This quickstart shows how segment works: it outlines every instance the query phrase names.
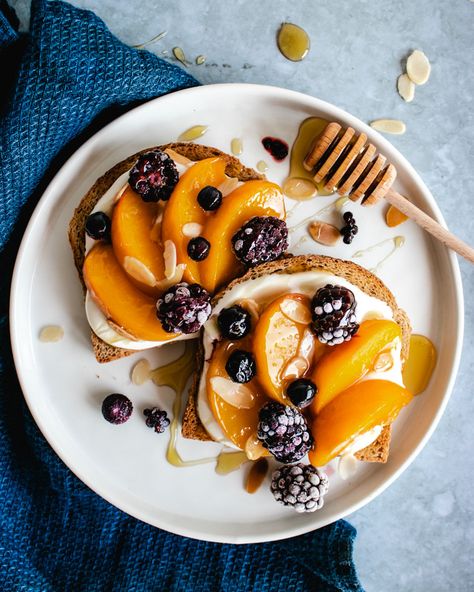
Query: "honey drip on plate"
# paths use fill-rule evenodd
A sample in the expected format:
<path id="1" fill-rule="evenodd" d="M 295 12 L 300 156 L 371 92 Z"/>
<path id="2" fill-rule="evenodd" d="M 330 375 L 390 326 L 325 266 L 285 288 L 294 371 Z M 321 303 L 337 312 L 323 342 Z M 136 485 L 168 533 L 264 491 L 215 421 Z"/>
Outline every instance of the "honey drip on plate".
<path id="1" fill-rule="evenodd" d="M 403 373 L 403 378 L 405 386 L 413 395 L 417 395 L 423 392 L 428 385 L 435 367 L 437 359 L 437 352 L 435 347 L 431 341 L 425 336 L 417 334 L 413 334 L 410 339 L 409 357 L 404 366 Z"/>
<path id="2" fill-rule="evenodd" d="M 172 389 L 175 393 L 175 397 L 173 405 L 173 418 L 170 427 L 170 436 L 166 456 L 169 463 L 177 467 L 197 465 L 216 461 L 215 457 L 184 461 L 178 452 L 176 446 L 177 439 L 183 400 L 183 394 L 187 381 L 195 369 L 195 364 L 196 350 L 195 345 L 187 342 L 183 354 L 174 361 L 156 369 L 151 372 L 151 377 L 156 386 L 166 386 Z"/>
<path id="3" fill-rule="evenodd" d="M 316 184 L 313 179 L 314 174 L 306 170 L 302 164 L 316 137 L 320 135 L 327 125 L 328 121 L 324 119 L 316 117 L 311 117 L 306 119 L 301 123 L 295 140 L 291 149 L 289 174 L 282 187 L 283 191 L 287 197 L 300 201 L 306 200 L 317 195 L 332 195 L 333 193 L 325 190 L 322 183 Z"/>
<path id="4" fill-rule="evenodd" d="M 306 226 L 312 222 L 319 217 L 327 215 L 333 212 L 337 211 L 341 212 L 345 204 L 348 202 L 349 198 L 344 196 L 342 196 L 331 202 L 331 203 L 310 215 L 299 222 L 295 225 L 289 228 L 290 233 L 295 231 L 304 226 Z"/>
<path id="5" fill-rule="evenodd" d="M 221 475 L 225 475 L 236 470 L 240 468 L 244 463 L 249 462 L 249 460 L 245 452 L 239 451 L 233 452 L 222 452 L 218 455 L 215 469 L 217 473 Z"/>
<path id="6" fill-rule="evenodd" d="M 231 141 L 231 151 L 233 155 L 237 156 L 241 155 L 243 151 L 243 147 L 242 140 L 239 138 L 233 138 Z"/>
<path id="7" fill-rule="evenodd" d="M 256 167 L 258 171 L 263 173 L 267 171 L 268 170 L 268 166 L 266 162 L 262 160 L 261 160 L 257 162 Z"/>
<path id="8" fill-rule="evenodd" d="M 398 236 L 381 241 L 364 249 L 355 252 L 352 256 L 352 258 L 358 258 L 363 257 L 367 254 L 388 244 L 391 244 L 392 246 L 391 250 L 377 263 L 375 267 L 369 269 L 369 271 L 373 273 L 377 273 L 381 268 L 386 261 L 399 249 L 405 244 L 405 240 L 404 236 L 400 235 Z"/>
<path id="9" fill-rule="evenodd" d="M 304 59 L 308 53 L 310 48 L 310 39 L 306 31 L 297 25 L 290 23 L 283 23 L 278 33 L 277 40 L 278 46 L 280 51 L 284 57 L 291 61 L 300 61 Z"/>
<path id="10" fill-rule="evenodd" d="M 246 491 L 251 494 L 255 493 L 259 488 L 263 482 L 265 478 L 268 471 L 269 464 L 266 458 L 260 458 L 252 464 L 252 465 L 247 476 L 245 487 Z"/>
<path id="11" fill-rule="evenodd" d="M 208 126 L 202 125 L 196 125 L 190 128 L 189 128 L 179 135 L 178 140 L 183 142 L 192 141 L 197 139 L 204 135 L 208 129 Z"/>

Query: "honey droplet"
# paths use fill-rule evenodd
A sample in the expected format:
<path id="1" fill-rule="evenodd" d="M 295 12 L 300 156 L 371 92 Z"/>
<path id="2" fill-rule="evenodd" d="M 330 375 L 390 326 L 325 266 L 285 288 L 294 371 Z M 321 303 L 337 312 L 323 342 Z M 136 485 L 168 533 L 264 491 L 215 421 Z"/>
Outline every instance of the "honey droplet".
<path id="1" fill-rule="evenodd" d="M 256 167 L 258 171 L 263 173 L 267 171 L 268 170 L 268 166 L 266 162 L 262 160 L 261 160 L 257 162 Z"/>
<path id="2" fill-rule="evenodd" d="M 243 151 L 243 147 L 242 140 L 239 138 L 233 138 L 231 141 L 231 151 L 233 155 L 237 156 L 241 155 Z"/>
<path id="3" fill-rule="evenodd" d="M 180 47 L 174 47 L 172 50 L 174 57 L 181 63 L 186 67 L 187 67 L 188 63 L 185 56 L 183 49 Z"/>
<path id="4" fill-rule="evenodd" d="M 268 471 L 268 462 L 266 458 L 261 458 L 252 464 L 252 465 L 247 476 L 245 487 L 246 491 L 251 494 L 255 493 L 259 488 L 263 482 L 265 478 Z"/>
<path id="5" fill-rule="evenodd" d="M 148 381 L 151 377 L 150 368 L 150 362 L 146 359 L 140 359 L 134 366 L 131 373 L 131 380 L 134 385 L 141 385 Z"/>
<path id="6" fill-rule="evenodd" d="M 216 473 L 221 475 L 225 475 L 238 469 L 243 464 L 249 461 L 245 453 L 241 451 L 235 452 L 222 452 L 218 455 L 215 469 Z"/>
<path id="7" fill-rule="evenodd" d="M 410 347 L 408 360 L 405 363 L 403 370 L 403 378 L 406 388 L 415 395 L 422 393 L 427 387 L 433 372 L 436 365 L 437 357 L 436 349 L 432 342 L 425 336 L 417 334 L 413 334 L 410 339 Z"/>
<path id="8" fill-rule="evenodd" d="M 390 205 L 385 215 L 385 219 L 387 226 L 391 227 L 395 227 L 401 224 L 409 218 L 392 205 Z"/>
<path id="9" fill-rule="evenodd" d="M 204 64 L 206 60 L 206 56 L 202 55 L 200 55 L 196 57 L 195 61 L 196 65 L 200 65 Z"/>
<path id="10" fill-rule="evenodd" d="M 42 328 L 39 334 L 39 340 L 44 343 L 51 342 L 56 342 L 61 341 L 64 335 L 64 331 L 61 326 L 49 325 L 51 326 L 46 326 Z"/>
<path id="11" fill-rule="evenodd" d="M 283 23 L 278 33 L 277 40 L 278 46 L 280 51 L 284 57 L 291 61 L 300 61 L 304 59 L 308 53 L 310 48 L 310 40 L 306 31 L 297 25 L 290 23 Z"/>
<path id="12" fill-rule="evenodd" d="M 312 180 L 296 177 L 289 177 L 284 181 L 282 188 L 284 194 L 288 197 L 299 201 L 303 201 L 311 198 L 318 194 L 317 188 Z"/>
<path id="13" fill-rule="evenodd" d="M 196 125 L 186 130 L 179 135 L 178 140 L 183 142 L 192 141 L 197 139 L 204 135 L 208 129 L 208 126 L 202 125 Z"/>

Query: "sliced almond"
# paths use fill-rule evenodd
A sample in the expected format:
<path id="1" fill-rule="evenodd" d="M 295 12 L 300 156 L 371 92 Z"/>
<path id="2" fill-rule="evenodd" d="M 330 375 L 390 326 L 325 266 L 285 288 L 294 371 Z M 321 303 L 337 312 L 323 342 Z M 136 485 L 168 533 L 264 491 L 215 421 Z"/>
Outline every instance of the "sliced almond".
<path id="1" fill-rule="evenodd" d="M 222 194 L 223 197 L 225 197 L 232 192 L 237 188 L 240 182 L 239 181 L 236 177 L 227 177 L 218 187 L 218 189 Z"/>
<path id="2" fill-rule="evenodd" d="M 195 163 L 191 160 L 171 149 L 167 148 L 165 151 L 175 162 L 184 166 L 189 166 Z"/>
<path id="3" fill-rule="evenodd" d="M 345 454 L 339 458 L 337 469 L 339 475 L 341 479 L 346 480 L 354 476 L 357 470 L 357 466 L 358 462 L 355 456 L 351 454 Z"/>
<path id="4" fill-rule="evenodd" d="M 141 385 L 151 379 L 150 364 L 147 359 L 140 359 L 133 367 L 131 373 L 131 380 L 134 385 Z"/>
<path id="5" fill-rule="evenodd" d="M 374 129 L 380 132 L 399 135 L 404 134 L 406 130 L 406 126 L 404 122 L 400 120 L 392 119 L 378 119 L 380 120 L 375 120 L 370 123 L 370 126 Z"/>
<path id="6" fill-rule="evenodd" d="M 280 305 L 280 309 L 283 314 L 288 318 L 296 323 L 301 324 L 308 325 L 311 321 L 311 314 L 309 308 L 301 301 L 290 298 L 285 298 Z"/>
<path id="7" fill-rule="evenodd" d="M 430 77 L 431 67 L 430 63 L 426 55 L 420 50 L 414 50 L 407 60 L 406 68 L 408 77 L 417 85 L 422 85 L 426 83 Z"/>
<path id="8" fill-rule="evenodd" d="M 255 403 L 255 397 L 251 390 L 245 385 L 240 383 L 236 383 L 231 380 L 224 377 L 214 377 L 210 379 L 210 384 L 213 391 L 225 401 L 231 405 L 239 409 L 251 409 Z"/>
<path id="9" fill-rule="evenodd" d="M 61 341 L 64 335 L 64 331 L 61 326 L 51 325 L 50 326 L 46 326 L 42 328 L 39 334 L 39 340 L 44 343 L 51 342 L 56 342 Z"/>
<path id="10" fill-rule="evenodd" d="M 341 238 L 341 234 L 338 228 L 328 223 L 320 221 L 312 221 L 308 227 L 308 231 L 310 235 L 314 241 L 327 246 L 332 246 L 336 244 Z"/>
<path id="11" fill-rule="evenodd" d="M 311 180 L 297 177 L 291 177 L 286 179 L 282 186 L 283 193 L 288 197 L 293 199 L 302 200 L 310 199 L 318 194 L 317 186 Z"/>
<path id="12" fill-rule="evenodd" d="M 377 372 L 385 372 L 389 370 L 393 367 L 394 363 L 393 357 L 391 352 L 381 352 L 376 358 L 373 365 L 373 370 Z"/>
<path id="13" fill-rule="evenodd" d="M 176 272 L 177 260 L 177 254 L 176 247 L 173 241 L 167 239 L 164 243 L 163 255 L 165 267 L 165 278 L 169 279 L 174 276 Z"/>
<path id="14" fill-rule="evenodd" d="M 132 341 L 138 341 L 138 339 L 134 336 L 128 332 L 122 327 L 118 325 L 113 321 L 111 319 L 107 319 L 107 322 L 110 327 L 117 333 L 123 337 Z"/>
<path id="15" fill-rule="evenodd" d="M 293 380 L 302 377 L 309 367 L 307 360 L 303 357 L 299 356 L 295 356 L 285 365 L 280 374 L 280 380 L 285 381 Z"/>
<path id="16" fill-rule="evenodd" d="M 201 224 L 197 223 L 190 222 L 185 224 L 184 224 L 182 228 L 182 232 L 184 236 L 192 238 L 195 237 L 200 236 L 203 230 L 203 226 Z"/>
<path id="17" fill-rule="evenodd" d="M 407 74 L 401 74 L 397 81 L 397 89 L 400 96 L 403 100 L 407 102 L 411 102 L 414 98 L 415 94 L 415 85 L 413 81 L 409 78 Z"/>
<path id="18" fill-rule="evenodd" d="M 156 285 L 156 279 L 154 275 L 145 264 L 134 257 L 129 256 L 125 256 L 123 262 L 123 266 L 126 272 L 132 277 L 136 280 L 148 286 L 152 287 Z"/>
<path id="19" fill-rule="evenodd" d="M 246 455 L 249 460 L 256 460 L 262 457 L 267 455 L 267 450 L 263 446 L 261 442 L 258 438 L 256 433 L 252 433 L 248 438 L 246 442 L 244 450 Z"/>
<path id="20" fill-rule="evenodd" d="M 156 287 L 160 290 L 166 290 L 173 285 L 180 282 L 182 279 L 186 266 L 185 264 L 180 264 L 176 266 L 174 275 L 169 278 L 165 278 L 161 280 L 156 283 Z"/>

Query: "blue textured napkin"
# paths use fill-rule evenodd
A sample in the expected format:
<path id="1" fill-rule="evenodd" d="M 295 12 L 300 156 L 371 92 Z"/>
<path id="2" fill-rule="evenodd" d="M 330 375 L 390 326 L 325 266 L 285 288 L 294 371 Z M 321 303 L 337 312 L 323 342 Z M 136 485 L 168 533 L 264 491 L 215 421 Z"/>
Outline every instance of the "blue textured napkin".
<path id="1" fill-rule="evenodd" d="M 105 502 L 77 479 L 53 452 L 37 428 L 26 407 L 14 370 L 8 335 L 8 300 L 12 266 L 26 222 L 47 180 L 75 147 L 107 120 L 140 101 L 198 83 L 180 69 L 144 51 L 133 50 L 116 39 L 95 15 L 59 1 L 33 0 L 30 34 L 18 35 L 16 18 L 4 0 L 0 0 L 0 56 L 2 65 L 0 151 L 0 333 L 0 589 L 38 591 L 152 590 L 233 591 L 361 591 L 351 558 L 355 529 L 342 520 L 316 532 L 281 542 L 240 546 L 206 543 L 172 535 L 132 518 Z"/>

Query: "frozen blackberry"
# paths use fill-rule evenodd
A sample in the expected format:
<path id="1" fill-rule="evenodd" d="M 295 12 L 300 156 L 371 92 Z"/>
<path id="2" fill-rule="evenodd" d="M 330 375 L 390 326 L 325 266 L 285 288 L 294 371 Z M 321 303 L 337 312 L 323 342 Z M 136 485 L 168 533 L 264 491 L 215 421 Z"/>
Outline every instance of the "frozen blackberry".
<path id="1" fill-rule="evenodd" d="M 167 201 L 170 196 L 179 179 L 179 173 L 173 160 L 167 153 L 156 150 L 141 155 L 131 170 L 129 176 L 129 184 L 141 197 L 146 202 L 156 202 L 160 200 Z"/>
<path id="2" fill-rule="evenodd" d="M 349 341 L 358 330 L 359 326 L 356 320 L 355 311 L 357 304 L 354 295 L 351 290 L 341 286 L 336 286 L 329 284 L 318 290 L 312 300 L 312 327 L 320 342 L 330 345 L 336 345 L 345 341 Z"/>
<path id="3" fill-rule="evenodd" d="M 271 216 L 265 216 L 261 217 L 254 217 L 237 231 L 232 238 L 232 244 L 234 252 L 238 259 L 247 267 L 252 267 L 256 265 L 278 259 L 285 251 L 288 247 L 288 229 L 285 221 Z"/>
<path id="4" fill-rule="evenodd" d="M 225 368 L 229 376 L 233 382 L 242 383 L 248 383 L 256 375 L 256 366 L 254 356 L 249 352 L 238 349 L 232 352 L 227 360 Z"/>
<path id="5" fill-rule="evenodd" d="M 205 238 L 198 236 L 190 240 L 187 246 L 187 252 L 190 258 L 195 261 L 202 261 L 208 257 L 211 246 L 210 243 Z"/>
<path id="6" fill-rule="evenodd" d="M 162 410 L 157 407 L 150 409 L 146 409 L 142 412 L 146 418 L 145 422 L 148 428 L 153 428 L 156 433 L 163 433 L 170 424 L 170 420 L 168 419 L 166 411 Z"/>
<path id="7" fill-rule="evenodd" d="M 88 236 L 95 240 L 110 240 L 111 226 L 111 221 L 109 217 L 104 212 L 98 211 L 88 216 L 85 226 L 85 230 Z"/>
<path id="8" fill-rule="evenodd" d="M 285 463 L 292 463 L 301 460 L 308 452 L 311 448 L 313 443 L 313 439 L 309 431 L 304 416 L 296 409 L 292 407 L 283 405 L 275 400 L 263 406 L 259 413 L 259 421 L 257 431 L 257 435 L 263 446 L 279 461 Z"/>
<path id="9" fill-rule="evenodd" d="M 110 423 L 117 425 L 125 423 L 131 416 L 133 409 L 133 404 L 124 394 L 114 393 L 109 395 L 103 400 L 102 407 L 102 416 Z"/>
<path id="10" fill-rule="evenodd" d="M 189 284 L 185 282 L 181 282 L 169 288 L 157 302 L 157 317 L 161 322 L 164 330 L 170 333 L 180 333 L 189 334 L 197 332 L 206 321 L 211 313 L 210 295 L 205 289 L 198 284 Z"/>
<path id="11" fill-rule="evenodd" d="M 224 308 L 220 313 L 217 320 L 222 337 L 233 340 L 239 339 L 248 335 L 251 329 L 251 314 L 239 305 L 235 305 L 228 308 Z"/>
<path id="12" fill-rule="evenodd" d="M 321 508 L 324 503 L 324 496 L 328 490 L 329 483 L 327 475 L 312 465 L 306 465 L 299 463 L 294 465 L 284 465 L 273 472 L 271 484 L 271 490 L 276 501 L 286 506 L 294 508 L 298 513 L 307 512 L 312 512 Z"/>
<path id="13" fill-rule="evenodd" d="M 343 242 L 346 244 L 350 244 L 355 236 L 358 232 L 358 228 L 355 220 L 352 213 L 348 211 L 343 214 L 343 218 L 346 223 L 346 225 L 341 228 L 340 232 L 343 237 Z"/>
<path id="14" fill-rule="evenodd" d="M 295 406 L 301 409 L 310 405 L 317 393 L 317 386 L 309 379 L 302 378 L 293 381 L 287 388 L 286 393 L 288 397 Z"/>
<path id="15" fill-rule="evenodd" d="M 197 198 L 199 205 L 206 211 L 214 211 L 218 209 L 222 203 L 222 194 L 220 190 L 215 187 L 211 186 L 207 186 L 199 191 Z"/>

